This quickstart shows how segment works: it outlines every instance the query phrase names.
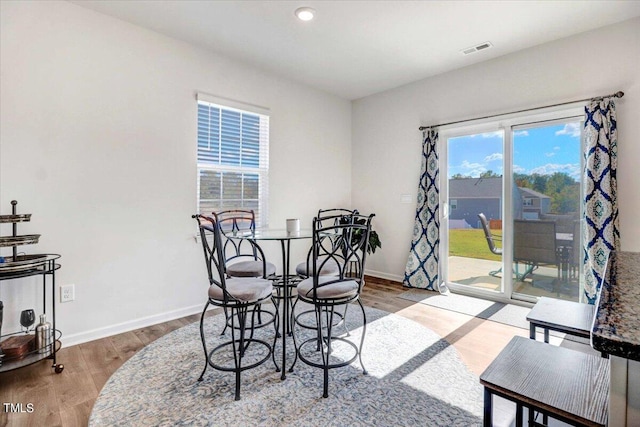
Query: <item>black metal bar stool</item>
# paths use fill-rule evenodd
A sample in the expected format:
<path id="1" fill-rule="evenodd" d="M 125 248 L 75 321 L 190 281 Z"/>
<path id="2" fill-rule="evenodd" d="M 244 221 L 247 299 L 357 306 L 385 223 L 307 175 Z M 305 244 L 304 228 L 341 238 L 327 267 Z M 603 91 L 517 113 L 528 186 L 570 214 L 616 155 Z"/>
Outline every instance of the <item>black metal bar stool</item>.
<path id="1" fill-rule="evenodd" d="M 208 298 L 200 319 L 200 334 L 205 355 L 205 366 L 197 381 L 202 381 L 208 366 L 218 370 L 235 373 L 235 400 L 240 400 L 241 372 L 254 368 L 266 362 L 273 355 L 273 345 L 261 339 L 254 338 L 255 322 L 260 305 L 269 301 L 274 302 L 275 320 L 278 316 L 277 306 L 273 300 L 273 286 L 271 281 L 261 278 L 227 278 L 220 226 L 215 213 L 212 218 L 199 215 L 192 216 L 198 221 L 210 285 L 208 292 Z M 231 339 L 208 351 L 204 327 L 205 315 L 209 305 L 222 307 L 225 311 L 231 332 Z"/>
<path id="2" fill-rule="evenodd" d="M 364 267 L 367 253 L 366 249 L 371 229 L 371 221 L 374 215 L 366 216 L 354 214 L 343 220 L 325 222 L 326 226 L 315 217 L 313 223 L 312 262 L 312 273 L 310 277 L 300 282 L 297 287 L 297 298 L 292 311 L 291 320 L 293 326 L 293 335 L 297 356 L 301 361 L 311 366 L 324 369 L 323 397 L 328 397 L 329 370 L 346 366 L 358 358 L 365 374 L 367 373 L 362 361 L 362 349 L 366 332 L 366 314 L 359 297 L 364 284 Z M 334 333 L 334 322 L 337 308 L 356 302 L 361 308 L 363 319 L 363 329 L 359 344 Z M 315 315 L 315 329 L 311 336 L 302 337 L 298 343 L 296 327 L 302 326 L 295 310 L 300 302 L 312 305 Z M 335 262 L 340 268 L 335 276 L 321 275 L 322 268 L 330 262 Z M 348 355 L 339 358 L 334 355 L 333 349 L 338 343 L 353 352 Z M 310 327 L 305 323 L 304 328 Z"/>

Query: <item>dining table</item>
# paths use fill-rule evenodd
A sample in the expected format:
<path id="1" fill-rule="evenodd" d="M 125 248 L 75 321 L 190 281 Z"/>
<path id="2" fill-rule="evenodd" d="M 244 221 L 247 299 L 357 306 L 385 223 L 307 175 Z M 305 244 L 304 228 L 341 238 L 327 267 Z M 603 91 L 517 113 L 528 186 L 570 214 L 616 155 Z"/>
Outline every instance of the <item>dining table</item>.
<path id="1" fill-rule="evenodd" d="M 282 347 L 282 359 L 281 380 L 286 379 L 286 337 L 291 335 L 290 312 L 289 314 L 290 300 L 292 297 L 292 287 L 297 281 L 298 275 L 290 273 L 290 267 L 291 241 L 296 240 L 311 239 L 313 234 L 311 229 L 301 229 L 297 231 L 290 232 L 285 229 L 257 228 L 253 230 L 230 232 L 225 233 L 226 237 L 232 239 L 246 239 L 259 246 L 259 242 L 267 242 L 269 241 L 280 242 L 282 266 L 281 274 L 274 277 L 276 286 L 281 287 L 282 294 L 277 301 L 283 301 L 282 308 L 282 318 L 280 332 Z M 276 364 L 276 371 L 280 369 Z"/>

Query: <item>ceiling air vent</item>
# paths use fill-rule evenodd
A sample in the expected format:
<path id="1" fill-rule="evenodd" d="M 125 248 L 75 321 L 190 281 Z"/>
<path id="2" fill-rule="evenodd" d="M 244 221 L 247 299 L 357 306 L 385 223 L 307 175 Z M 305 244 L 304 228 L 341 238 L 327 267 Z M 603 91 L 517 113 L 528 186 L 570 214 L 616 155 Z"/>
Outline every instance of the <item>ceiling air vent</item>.
<path id="1" fill-rule="evenodd" d="M 479 51 L 488 49 L 494 46 L 489 42 L 485 42 L 471 47 L 461 50 L 461 51 L 464 55 L 468 55 Z"/>

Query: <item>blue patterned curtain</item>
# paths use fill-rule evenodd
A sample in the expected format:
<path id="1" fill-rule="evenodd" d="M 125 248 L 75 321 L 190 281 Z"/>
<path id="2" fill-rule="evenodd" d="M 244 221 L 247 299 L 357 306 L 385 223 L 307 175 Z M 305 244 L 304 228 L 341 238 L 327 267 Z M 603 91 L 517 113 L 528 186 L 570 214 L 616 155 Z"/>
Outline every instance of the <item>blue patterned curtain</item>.
<path id="1" fill-rule="evenodd" d="M 617 123 L 615 105 L 612 99 L 609 98 L 592 102 L 585 107 L 585 122 L 584 127 L 586 142 L 584 157 L 585 168 L 584 172 L 585 192 L 584 198 L 585 224 L 583 231 L 583 244 L 585 280 L 584 296 L 591 305 L 595 303 L 609 252 L 619 248 L 619 237 L 616 170 L 617 166 Z"/>
<path id="2" fill-rule="evenodd" d="M 439 283 L 439 231 L 440 227 L 439 214 L 439 191 L 438 132 L 437 128 L 428 128 L 423 133 L 423 145 L 421 173 L 417 201 L 417 206 L 410 252 L 406 266 L 403 284 L 409 287 L 446 291 L 446 287 Z"/>

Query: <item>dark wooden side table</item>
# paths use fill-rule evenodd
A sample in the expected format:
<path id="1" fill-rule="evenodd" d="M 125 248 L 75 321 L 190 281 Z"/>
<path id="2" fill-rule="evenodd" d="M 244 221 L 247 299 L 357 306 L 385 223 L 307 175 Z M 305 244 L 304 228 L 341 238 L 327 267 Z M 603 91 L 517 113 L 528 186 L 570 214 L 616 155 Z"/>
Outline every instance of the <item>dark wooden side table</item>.
<path id="1" fill-rule="evenodd" d="M 536 328 L 539 327 L 543 329 L 544 333 L 544 342 L 549 343 L 549 330 L 551 330 L 585 338 L 590 338 L 590 330 L 593 320 L 595 306 L 590 304 L 586 304 L 545 297 L 541 297 L 529 313 L 526 318 L 530 323 L 530 338 L 536 340 Z"/>
<path id="2" fill-rule="evenodd" d="M 609 368 L 608 360 L 577 351 L 550 345 L 521 337 L 514 337 L 501 352 L 480 377 L 480 382 L 484 387 L 484 427 L 493 426 L 492 415 L 492 396 L 496 395 L 512 401 L 516 403 L 516 427 L 523 427 L 523 406 L 529 409 L 529 425 L 536 425 L 533 419 L 534 411 L 573 425 L 584 426 L 606 426 L 608 416 Z"/>

